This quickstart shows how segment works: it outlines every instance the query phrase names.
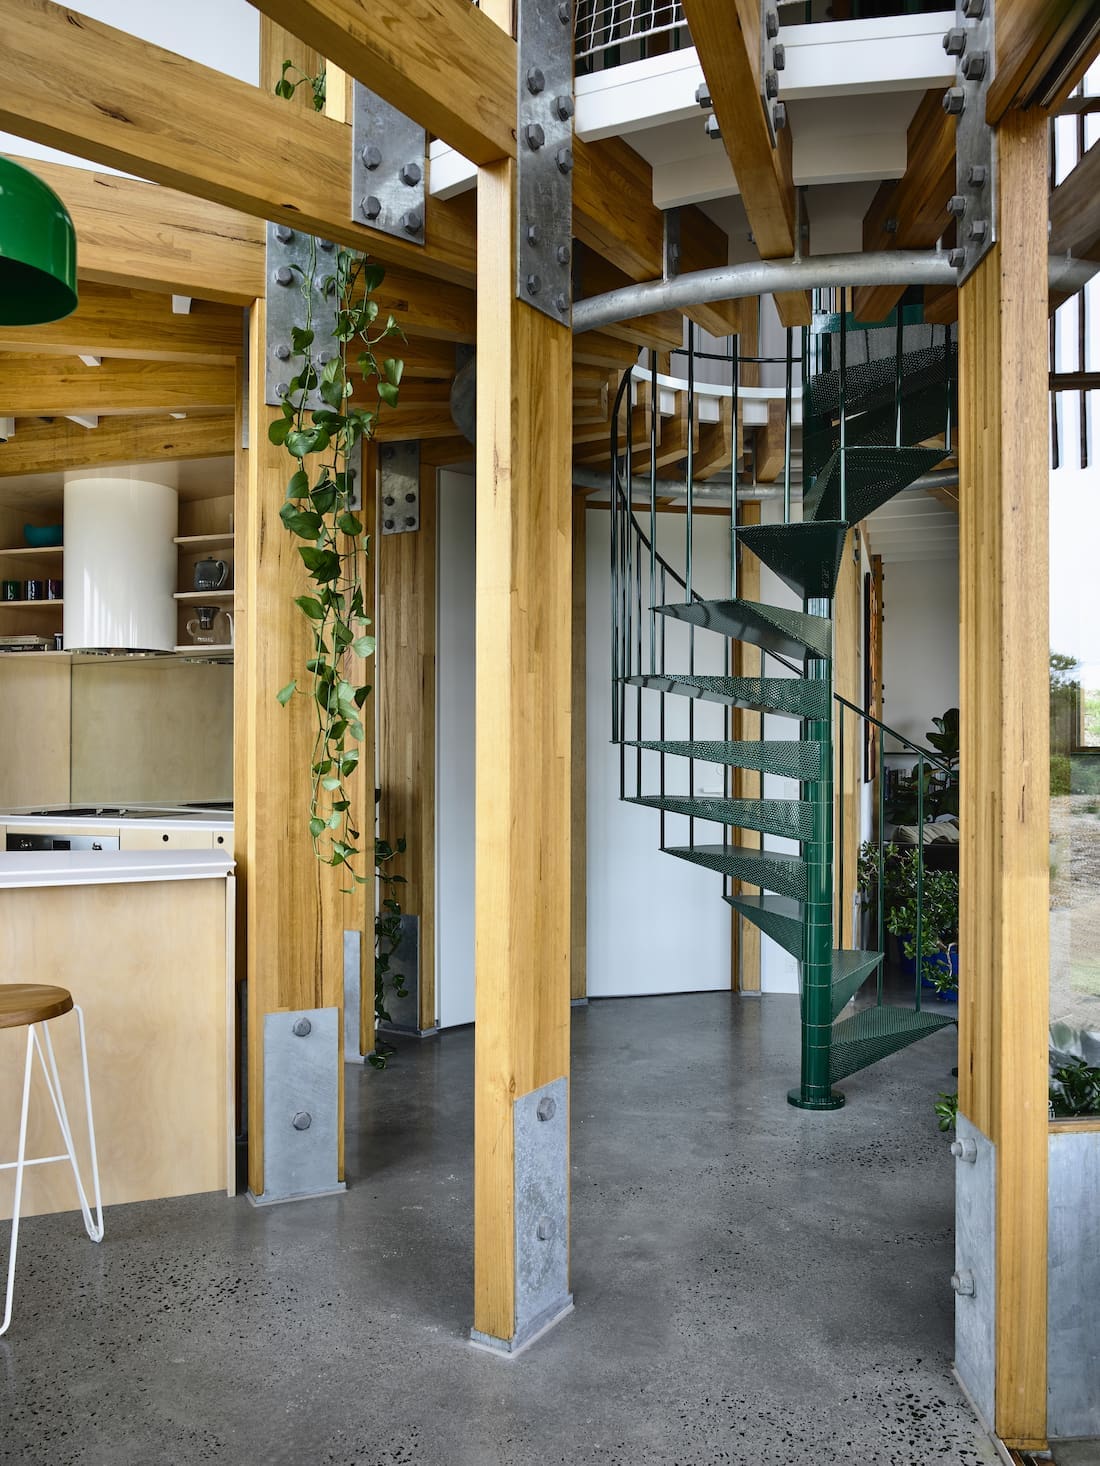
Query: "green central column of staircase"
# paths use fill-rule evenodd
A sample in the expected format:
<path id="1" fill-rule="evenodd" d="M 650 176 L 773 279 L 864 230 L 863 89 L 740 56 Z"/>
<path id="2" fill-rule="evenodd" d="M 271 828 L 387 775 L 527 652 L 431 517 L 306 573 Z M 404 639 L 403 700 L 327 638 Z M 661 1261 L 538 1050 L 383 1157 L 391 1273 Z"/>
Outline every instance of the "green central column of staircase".
<path id="1" fill-rule="evenodd" d="M 788 1101 L 796 1107 L 817 1110 L 832 1110 L 844 1105 L 844 1095 L 831 1089 L 830 1078 L 833 1025 L 833 791 L 831 666 L 827 659 L 809 656 L 806 662 L 806 680 L 824 684 L 823 703 L 830 715 L 820 720 L 808 719 L 802 737 L 820 747 L 819 778 L 803 782 L 801 796 L 812 808 L 812 835 L 802 848 L 806 869 L 801 990 L 802 1018 L 801 1084 L 788 1092 Z M 831 619 L 832 605 L 827 598 L 807 598 L 804 603 L 806 613 Z"/>

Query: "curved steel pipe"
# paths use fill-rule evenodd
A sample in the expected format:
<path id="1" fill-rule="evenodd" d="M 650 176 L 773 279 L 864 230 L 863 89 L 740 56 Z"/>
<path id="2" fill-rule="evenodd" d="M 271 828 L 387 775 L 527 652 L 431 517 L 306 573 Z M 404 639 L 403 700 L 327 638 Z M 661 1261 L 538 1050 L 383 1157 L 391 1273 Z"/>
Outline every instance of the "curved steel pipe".
<path id="1" fill-rule="evenodd" d="M 721 267 L 627 286 L 600 296 L 576 302 L 573 312 L 573 330 L 577 334 L 659 311 L 776 292 L 828 287 L 924 284 L 938 286 L 954 285 L 958 276 L 943 251 L 890 251 L 813 256 L 792 261 L 759 261 Z"/>

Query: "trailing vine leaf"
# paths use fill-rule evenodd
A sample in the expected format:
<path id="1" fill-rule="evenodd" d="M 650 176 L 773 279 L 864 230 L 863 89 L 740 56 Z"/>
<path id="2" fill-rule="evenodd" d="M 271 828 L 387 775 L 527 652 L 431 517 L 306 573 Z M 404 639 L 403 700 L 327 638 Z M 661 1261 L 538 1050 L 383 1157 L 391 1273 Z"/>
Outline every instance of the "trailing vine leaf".
<path id="1" fill-rule="evenodd" d="M 355 484 L 350 455 L 373 434 L 379 411 L 356 406 L 349 357 L 355 361 L 365 384 L 374 384 L 381 404 L 396 406 L 404 363 L 388 357 L 380 371 L 373 349 L 384 336 L 403 335 L 391 316 L 382 329 L 370 329 L 380 313 L 371 295 L 385 278 L 383 268 L 344 248 L 319 269 L 317 247 L 313 241 L 305 267 L 297 267 L 306 323 L 292 330 L 290 346 L 295 365 L 279 415 L 268 428 L 271 443 L 284 447 L 294 463 L 279 518 L 295 540 L 309 586 L 294 602 L 311 625 L 311 645 L 305 668 L 310 681 L 301 687 L 294 678 L 276 695 L 284 706 L 298 693 L 307 697 L 315 711 L 315 737 L 310 757 L 311 787 L 307 826 L 319 861 L 344 868 L 360 885 L 367 879 L 353 869 L 362 852 L 345 781 L 355 773 L 365 732 L 361 713 L 372 688 L 361 680 L 362 663 L 375 652 L 362 577 L 369 543 L 353 503 Z M 312 314 L 319 287 L 336 334 L 337 351 L 321 361 L 317 339 L 327 342 L 332 336 Z M 276 91 L 290 97 L 304 79 Z M 321 398 L 321 407 L 306 405 L 315 389 Z"/>

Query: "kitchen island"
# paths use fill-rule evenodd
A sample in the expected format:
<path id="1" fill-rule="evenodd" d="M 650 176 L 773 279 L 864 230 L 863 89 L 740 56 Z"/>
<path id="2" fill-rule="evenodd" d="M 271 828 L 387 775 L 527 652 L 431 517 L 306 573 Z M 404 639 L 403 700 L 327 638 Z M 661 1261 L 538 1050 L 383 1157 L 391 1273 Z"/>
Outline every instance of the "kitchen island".
<path id="1" fill-rule="evenodd" d="M 234 862 L 224 850 L 193 849 L 18 852 L 0 854 L 0 929 L 4 934 L 3 981 L 55 984 L 68 988 L 85 1013 L 99 1164 L 105 1205 L 235 1188 L 235 897 Z M 0 1031 L 0 1160 L 16 1154 L 24 1030 Z M 67 1015 L 51 1024 L 78 1153 L 86 1166 L 88 1151 L 80 1094 L 76 1020 Z M 74 1209 L 77 1203 L 71 1172 L 63 1165 L 28 1169 L 24 1184 L 23 1210 L 26 1215 Z M 48 1098 L 36 1079 L 28 1139 L 28 1156 L 57 1153 L 57 1129 Z M 10 1217 L 13 1182 L 11 1172 L 0 1172 L 0 1216 Z"/>

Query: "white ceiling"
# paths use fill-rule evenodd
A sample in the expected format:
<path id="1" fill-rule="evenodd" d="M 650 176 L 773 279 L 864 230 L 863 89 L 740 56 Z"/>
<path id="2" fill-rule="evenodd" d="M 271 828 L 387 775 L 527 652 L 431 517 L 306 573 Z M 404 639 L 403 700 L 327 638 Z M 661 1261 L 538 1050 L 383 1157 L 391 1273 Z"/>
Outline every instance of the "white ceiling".
<path id="1" fill-rule="evenodd" d="M 908 489 L 869 516 L 866 522 L 872 553 L 882 556 L 884 563 L 904 561 L 924 561 L 958 558 L 958 512 L 935 499 L 924 489 Z"/>

